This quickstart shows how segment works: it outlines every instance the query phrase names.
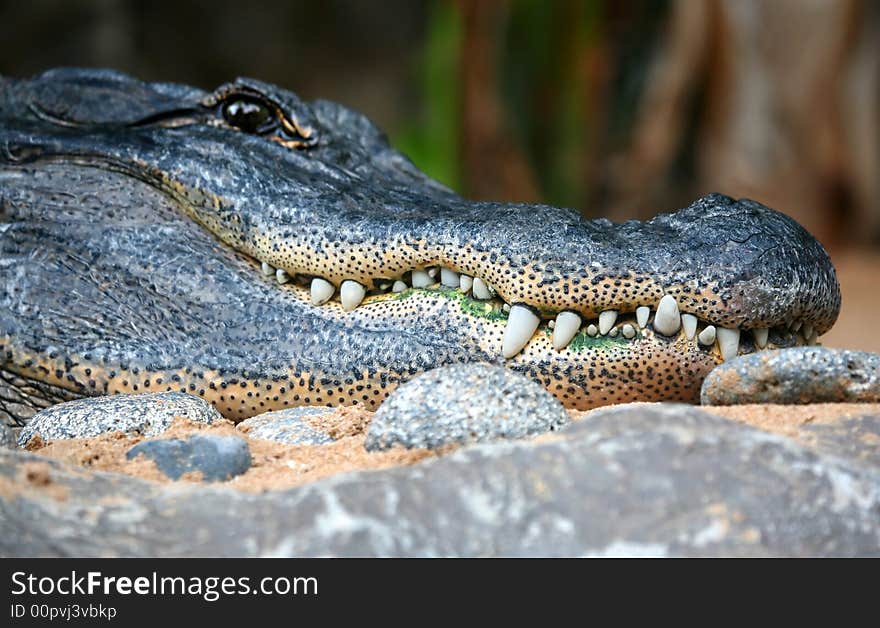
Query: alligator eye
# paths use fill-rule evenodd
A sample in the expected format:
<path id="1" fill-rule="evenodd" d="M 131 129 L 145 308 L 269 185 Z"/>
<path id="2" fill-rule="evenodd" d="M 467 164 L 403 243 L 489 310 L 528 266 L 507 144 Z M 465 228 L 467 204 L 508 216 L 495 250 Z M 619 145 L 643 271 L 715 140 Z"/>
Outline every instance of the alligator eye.
<path id="1" fill-rule="evenodd" d="M 272 113 L 268 107 L 260 103 L 249 100 L 234 100 L 225 104 L 222 111 L 225 119 L 229 124 L 249 133 L 258 133 L 264 125 L 272 119 Z"/>

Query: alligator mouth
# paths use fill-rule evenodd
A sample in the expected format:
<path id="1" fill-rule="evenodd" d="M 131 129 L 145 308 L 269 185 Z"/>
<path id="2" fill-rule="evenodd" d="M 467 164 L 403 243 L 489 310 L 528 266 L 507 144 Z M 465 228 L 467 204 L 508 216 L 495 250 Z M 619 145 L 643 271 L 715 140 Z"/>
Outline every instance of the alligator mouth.
<path id="1" fill-rule="evenodd" d="M 722 327 L 692 314 L 681 311 L 674 296 L 667 294 L 660 298 L 655 307 L 641 305 L 628 312 L 625 305 L 603 310 L 596 317 L 590 318 L 568 309 L 549 317 L 531 305 L 506 302 L 485 279 L 468 275 L 440 266 L 428 266 L 403 273 L 396 277 L 372 280 L 370 288 L 355 280 L 343 280 L 339 287 L 322 277 L 297 275 L 264 261 L 259 263 L 263 276 L 274 277 L 278 285 L 298 292 L 298 299 L 308 299 L 314 306 L 322 306 L 334 299 L 346 313 L 360 306 L 399 300 L 422 291 L 444 293 L 449 298 L 461 297 L 470 311 L 506 324 L 498 349 L 505 359 L 514 358 L 536 336 L 548 337 L 555 352 L 583 345 L 586 339 L 616 338 L 632 340 L 648 331 L 656 337 L 688 344 L 705 351 L 713 352 L 720 361 L 731 359 L 740 353 L 805 344 L 816 344 L 820 332 L 809 323 L 794 319 L 781 326 L 746 329 Z M 622 288 L 628 287 L 629 283 L 617 281 Z"/>
<path id="2" fill-rule="evenodd" d="M 702 377 L 718 362 L 744 352 L 816 342 L 835 322 L 841 298 L 833 266 L 821 245 L 793 220 L 756 202 L 709 194 L 685 209 L 644 222 L 588 221 L 572 211 L 553 207 L 469 202 L 424 176 L 363 117 L 332 103 L 304 103 L 290 93 L 255 81 L 238 81 L 209 94 L 177 86 L 144 84 L 111 72 L 67 71 L 2 85 L 7 101 L 0 100 L 0 156 L 13 190 L 30 176 L 32 201 L 16 200 L 4 221 L 14 226 L 0 236 L 3 272 L 34 259 L 57 258 L 58 274 L 43 261 L 40 276 L 5 294 L 0 314 L 8 367 L 85 394 L 138 391 L 161 380 L 212 398 L 225 414 L 241 417 L 289 403 L 378 403 L 396 383 L 424 369 L 456 361 L 501 361 L 538 379 L 573 408 L 630 399 L 694 399 Z M 121 304 L 125 297 L 160 322 L 154 334 L 161 347 L 87 335 L 77 347 L 63 333 L 47 341 L 39 303 L 56 305 L 62 272 L 88 257 L 85 273 L 119 274 L 123 267 L 139 287 L 162 283 L 162 292 L 145 296 L 119 281 L 109 295 L 85 279 L 69 289 Z M 197 287 L 182 293 L 172 275 L 144 273 L 142 264 L 165 270 L 178 264 L 183 250 L 189 255 L 186 284 L 217 283 L 208 300 Z M 173 229 L 137 207 L 147 197 L 133 191 L 135 183 L 163 197 L 162 211 L 173 205 Z M 102 310 L 105 335 L 113 336 L 130 322 Z M 233 379 L 250 395 L 230 406 L 222 389 Z M 294 321 L 291 335 L 269 340 L 263 325 L 283 326 L 285 317 Z M 118 205 L 112 218 L 107 208 L 79 207 L 93 195 Z M 80 242 L 63 224 L 69 215 L 84 216 Z M 46 218 L 47 206 L 69 195 L 65 212 Z M 118 220 L 125 213 L 139 213 L 137 234 Z M 314 344 L 319 340 L 335 352 L 332 365 Z M 245 330 L 230 340 L 215 334 L 239 326 Z M 89 316 L 72 311 L 64 316 L 81 325 Z M 381 381 L 382 393 L 357 389 Z M 29 229 L 43 234 L 32 242 Z M 276 393 L 282 380 L 287 397 Z"/>

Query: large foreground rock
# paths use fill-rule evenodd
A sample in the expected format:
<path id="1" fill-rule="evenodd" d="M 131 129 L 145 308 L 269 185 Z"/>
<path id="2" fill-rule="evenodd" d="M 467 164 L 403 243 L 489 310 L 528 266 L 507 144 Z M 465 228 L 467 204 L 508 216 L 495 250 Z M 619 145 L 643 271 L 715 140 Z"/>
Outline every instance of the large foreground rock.
<path id="1" fill-rule="evenodd" d="M 880 556 L 880 474 L 870 464 L 814 451 L 790 439 L 766 433 L 681 405 L 637 406 L 601 410 L 559 432 L 535 440 L 477 445 L 412 467 L 344 475 L 287 491 L 253 495 L 215 486 L 160 485 L 105 473 L 90 473 L 26 453 L 0 450 L 0 554 L 32 556 L 85 555 L 155 556 L 304 555 L 436 556 L 440 555 L 521 556 L 697 555 Z M 47 467 L 49 472 L 34 473 L 37 464 Z"/>

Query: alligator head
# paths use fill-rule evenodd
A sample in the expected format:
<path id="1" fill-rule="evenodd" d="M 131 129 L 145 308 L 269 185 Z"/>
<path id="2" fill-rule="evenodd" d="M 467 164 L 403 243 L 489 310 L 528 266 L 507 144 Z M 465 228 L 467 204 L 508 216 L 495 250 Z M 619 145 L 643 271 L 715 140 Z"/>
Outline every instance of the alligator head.
<path id="1" fill-rule="evenodd" d="M 239 418 L 288 405 L 362 403 L 374 408 L 400 382 L 428 368 L 462 360 L 503 363 L 538 380 L 570 407 L 584 408 L 624 400 L 697 400 L 701 380 L 718 362 L 742 352 L 814 342 L 836 319 L 841 298 L 834 270 L 823 247 L 791 218 L 755 202 L 711 194 L 687 208 L 643 223 L 584 219 L 574 211 L 545 206 L 467 201 L 423 174 L 364 117 L 330 101 L 303 102 L 289 91 L 243 78 L 208 93 L 181 85 L 143 83 L 111 71 L 53 70 L 29 80 L 0 79 L 0 343 L 2 407 L 15 421 L 56 398 L 127 391 L 185 390 L 211 399 L 226 416 Z"/>

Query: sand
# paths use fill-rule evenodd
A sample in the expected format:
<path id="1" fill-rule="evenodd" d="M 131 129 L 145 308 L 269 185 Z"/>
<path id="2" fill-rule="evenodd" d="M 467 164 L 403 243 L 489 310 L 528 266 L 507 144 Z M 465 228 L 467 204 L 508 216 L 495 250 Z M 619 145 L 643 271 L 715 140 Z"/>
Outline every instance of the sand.
<path id="1" fill-rule="evenodd" d="M 373 413 L 351 408 L 341 408 L 328 415 L 305 419 L 314 427 L 322 430 L 338 440 L 330 445 L 292 446 L 248 437 L 246 431 L 237 429 L 232 422 L 224 420 L 207 425 L 178 418 L 159 438 L 184 438 L 194 433 L 244 437 L 248 442 L 253 465 L 247 472 L 222 484 L 229 487 L 248 492 L 259 492 L 289 488 L 339 473 L 362 470 L 374 470 L 409 464 L 438 455 L 425 450 L 408 450 L 397 448 L 378 453 L 369 453 L 364 449 L 365 429 Z M 132 446 L 147 439 L 142 436 L 129 436 L 116 432 L 93 438 L 60 440 L 49 443 L 34 443 L 28 448 L 35 453 L 98 471 L 118 472 L 157 482 L 173 482 L 160 472 L 152 461 L 142 456 L 127 461 L 126 453 Z M 201 482 L 199 473 L 183 475 L 177 482 Z"/>
<path id="2" fill-rule="evenodd" d="M 238 429 L 230 422 L 225 420 L 209 425 L 179 419 L 159 438 L 183 438 L 192 433 L 239 436 L 247 439 L 253 462 L 247 472 L 222 484 L 234 489 L 254 493 L 290 488 L 340 473 L 373 470 L 412 464 L 449 453 L 456 448 L 451 447 L 437 453 L 424 450 L 408 450 L 398 447 L 385 452 L 369 453 L 364 449 L 365 431 L 372 417 L 372 412 L 355 408 L 341 408 L 327 415 L 307 419 L 312 426 L 329 434 L 337 441 L 328 445 L 292 446 L 248 437 L 246 431 Z M 61 440 L 49 443 L 34 443 L 30 449 L 36 453 L 93 470 L 123 473 L 152 481 L 165 483 L 172 482 L 158 470 L 152 461 L 142 457 L 126 460 L 126 452 L 137 443 L 146 439 L 141 436 L 127 436 L 117 432 L 90 439 Z M 810 405 L 748 405 L 721 407 L 701 407 L 708 412 L 767 431 L 793 437 L 800 426 L 812 423 L 829 423 L 849 417 L 880 413 L 880 404 L 814 404 Z M 198 473 L 184 476 L 176 482 L 201 482 Z M 572 411 L 572 420 L 579 420 L 590 413 Z"/>

